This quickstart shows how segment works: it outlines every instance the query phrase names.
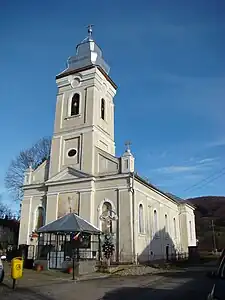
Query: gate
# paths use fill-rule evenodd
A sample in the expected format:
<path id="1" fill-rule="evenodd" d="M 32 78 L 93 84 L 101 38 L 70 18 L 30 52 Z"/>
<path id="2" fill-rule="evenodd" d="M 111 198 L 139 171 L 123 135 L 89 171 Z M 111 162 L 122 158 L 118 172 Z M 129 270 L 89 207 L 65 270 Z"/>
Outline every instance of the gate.
<path id="1" fill-rule="evenodd" d="M 50 251 L 48 255 L 49 267 L 49 269 L 62 269 L 62 265 L 64 261 L 64 251 Z"/>
<path id="2" fill-rule="evenodd" d="M 34 245 L 30 245 L 28 246 L 27 255 L 27 259 L 30 260 L 30 259 L 34 260 L 35 258 L 35 246 Z"/>

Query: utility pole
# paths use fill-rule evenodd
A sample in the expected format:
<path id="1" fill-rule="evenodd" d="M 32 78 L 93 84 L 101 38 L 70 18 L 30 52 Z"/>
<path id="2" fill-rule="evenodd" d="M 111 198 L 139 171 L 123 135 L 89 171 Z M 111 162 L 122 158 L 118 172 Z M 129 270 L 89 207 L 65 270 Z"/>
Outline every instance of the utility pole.
<path id="1" fill-rule="evenodd" d="M 215 252 L 217 252 L 216 242 L 215 231 L 214 227 L 215 227 L 213 220 L 212 219 L 211 223 L 213 235 L 213 247 Z"/>

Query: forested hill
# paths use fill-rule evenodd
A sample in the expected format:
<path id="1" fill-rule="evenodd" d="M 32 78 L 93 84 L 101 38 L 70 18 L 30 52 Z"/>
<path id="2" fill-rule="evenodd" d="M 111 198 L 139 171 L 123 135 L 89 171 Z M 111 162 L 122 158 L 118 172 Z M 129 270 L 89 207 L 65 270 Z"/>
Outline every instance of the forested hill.
<path id="1" fill-rule="evenodd" d="M 213 244 L 212 220 L 215 226 L 216 245 L 218 249 L 225 247 L 225 196 L 204 196 L 202 197 L 198 197 L 189 199 L 187 200 L 196 207 L 195 213 L 196 217 L 196 221 L 197 237 L 199 240 L 199 248 L 207 250 L 212 250 Z"/>

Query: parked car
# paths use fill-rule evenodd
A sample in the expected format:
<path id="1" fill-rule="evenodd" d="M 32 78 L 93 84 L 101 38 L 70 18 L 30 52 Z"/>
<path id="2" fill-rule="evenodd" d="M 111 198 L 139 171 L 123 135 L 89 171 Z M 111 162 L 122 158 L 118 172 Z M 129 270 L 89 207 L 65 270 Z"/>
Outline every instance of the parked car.
<path id="1" fill-rule="evenodd" d="M 208 274 L 208 278 L 209 277 L 215 280 L 211 291 L 209 294 L 207 299 L 210 300 L 224 300 L 225 298 L 225 253 L 224 250 L 220 258 L 220 262 L 219 266 L 217 270 Z"/>
<path id="2" fill-rule="evenodd" d="M 4 270 L 3 263 L 1 259 L 1 256 L 0 258 L 0 283 L 2 283 L 4 278 Z"/>
<path id="3" fill-rule="evenodd" d="M 218 265 L 220 265 L 221 262 L 225 255 L 225 248 L 221 251 L 221 255 L 220 256 Z"/>

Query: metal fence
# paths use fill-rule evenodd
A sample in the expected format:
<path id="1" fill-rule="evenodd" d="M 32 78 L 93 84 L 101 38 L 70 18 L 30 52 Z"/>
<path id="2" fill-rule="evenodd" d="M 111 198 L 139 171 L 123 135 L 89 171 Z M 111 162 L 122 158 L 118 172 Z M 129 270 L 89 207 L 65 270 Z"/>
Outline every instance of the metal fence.
<path id="1" fill-rule="evenodd" d="M 93 236 L 89 235 L 83 236 L 83 240 L 78 242 L 72 238 L 69 234 L 57 235 L 45 234 L 39 240 L 37 248 L 37 252 L 36 259 L 44 261 L 42 260 L 48 261 L 49 268 L 54 269 L 60 269 L 65 261 L 69 262 L 73 260 L 78 261 L 97 260 L 100 256 L 99 245 L 99 241 L 97 236 Z"/>

